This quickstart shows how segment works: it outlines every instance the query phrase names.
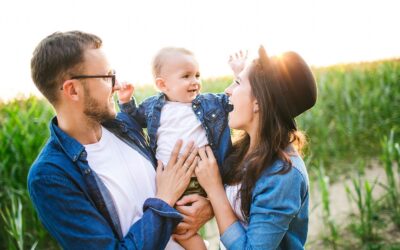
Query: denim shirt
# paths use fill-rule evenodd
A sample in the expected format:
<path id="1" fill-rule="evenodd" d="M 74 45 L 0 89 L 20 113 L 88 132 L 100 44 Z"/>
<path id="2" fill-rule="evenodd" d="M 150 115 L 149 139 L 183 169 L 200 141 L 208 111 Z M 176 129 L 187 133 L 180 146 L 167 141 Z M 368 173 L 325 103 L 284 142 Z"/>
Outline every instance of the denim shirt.
<path id="1" fill-rule="evenodd" d="M 51 136 L 32 166 L 28 175 L 28 190 L 32 201 L 42 223 L 50 233 L 64 249 L 164 249 L 175 227 L 183 219 L 179 212 L 160 199 L 154 198 L 147 199 L 143 206 L 143 217 L 133 224 L 126 236 L 122 235 L 118 216 L 110 193 L 100 179 L 88 164 L 86 152 L 84 146 L 61 130 L 57 125 L 57 119 L 55 116 L 50 124 Z M 131 117 L 123 113 L 118 113 L 117 118 L 106 122 L 102 125 L 146 158 L 155 166 L 155 161 L 141 128 Z"/>
<path id="2" fill-rule="evenodd" d="M 245 249 L 288 249 L 295 250 L 304 248 L 308 230 L 308 218 L 309 186 L 308 175 L 303 161 L 297 154 L 291 157 L 293 167 L 285 174 L 273 174 L 280 170 L 284 163 L 278 159 L 273 165 L 266 169 L 256 183 L 253 191 L 248 224 L 245 228 L 238 220 L 228 227 L 221 237 L 221 241 L 227 249 L 236 249 L 240 250 Z"/>
<path id="3" fill-rule="evenodd" d="M 228 96 L 225 94 L 215 94 L 207 93 L 205 94 L 199 94 L 192 102 L 192 109 L 205 130 L 209 145 L 211 147 L 216 158 L 219 166 L 221 166 L 228 152 L 232 145 L 229 126 L 228 125 L 228 114 L 230 111 L 230 106 L 228 103 Z M 130 102 L 119 105 L 121 110 L 129 114 L 137 120 L 142 127 L 147 129 L 150 140 L 150 146 L 154 153 L 156 152 L 157 144 L 156 139 L 157 131 L 160 125 L 161 111 L 166 101 L 166 96 L 162 93 L 159 94 L 148 98 L 147 97 L 138 107 L 134 98 Z"/>

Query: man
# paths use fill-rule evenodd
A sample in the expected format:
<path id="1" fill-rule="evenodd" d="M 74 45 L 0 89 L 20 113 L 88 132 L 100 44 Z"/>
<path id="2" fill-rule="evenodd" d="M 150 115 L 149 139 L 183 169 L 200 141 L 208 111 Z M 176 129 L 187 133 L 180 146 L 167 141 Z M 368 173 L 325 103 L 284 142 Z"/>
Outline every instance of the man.
<path id="1" fill-rule="evenodd" d="M 182 157 L 177 157 L 182 142 L 177 143 L 167 168 L 157 167 L 157 174 L 154 169 L 155 160 L 139 125 L 130 117 L 122 113 L 115 114 L 113 95 L 120 88 L 101 48 L 102 40 L 94 35 L 77 31 L 62 33 L 55 33 L 42 40 L 35 50 L 31 62 L 32 78 L 37 87 L 53 106 L 57 114 L 50 123 L 50 138 L 33 165 L 28 176 L 28 189 L 33 203 L 43 224 L 64 249 L 165 249 L 179 249 L 178 245 L 171 239 L 171 235 L 177 224 L 181 222 L 180 228 L 187 231 L 186 236 L 193 233 L 212 216 L 211 208 L 208 202 L 200 197 L 192 197 L 188 199 L 195 203 L 190 207 L 178 207 L 179 211 L 186 213 L 182 215 L 173 206 L 184 190 L 196 165 L 196 151 L 188 147 Z"/>

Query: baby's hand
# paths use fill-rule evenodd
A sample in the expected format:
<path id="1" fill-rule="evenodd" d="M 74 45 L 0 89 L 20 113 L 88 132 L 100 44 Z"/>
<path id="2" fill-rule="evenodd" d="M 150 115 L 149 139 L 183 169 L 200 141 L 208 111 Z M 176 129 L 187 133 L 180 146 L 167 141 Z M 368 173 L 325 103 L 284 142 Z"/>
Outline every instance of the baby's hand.
<path id="1" fill-rule="evenodd" d="M 228 62 L 228 63 L 233 71 L 235 76 L 236 76 L 244 69 L 246 62 L 247 57 L 248 55 L 248 51 L 246 50 L 245 54 L 241 49 L 240 51 L 234 54 L 235 55 L 230 55 Z"/>
<path id="2" fill-rule="evenodd" d="M 134 88 L 133 84 L 127 82 L 123 82 L 120 84 L 121 86 L 120 90 L 117 91 L 117 94 L 119 102 L 122 104 L 129 102 L 131 98 L 134 93 Z"/>

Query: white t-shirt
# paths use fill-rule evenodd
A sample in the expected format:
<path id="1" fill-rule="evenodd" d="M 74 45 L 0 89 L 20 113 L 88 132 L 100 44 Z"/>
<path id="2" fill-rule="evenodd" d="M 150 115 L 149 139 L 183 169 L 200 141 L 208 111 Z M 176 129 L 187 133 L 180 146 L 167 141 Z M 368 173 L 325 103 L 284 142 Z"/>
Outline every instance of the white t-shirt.
<path id="1" fill-rule="evenodd" d="M 238 198 L 237 198 L 239 194 L 238 193 L 241 186 L 241 184 L 236 184 L 238 185 L 231 185 L 233 186 L 226 185 L 225 187 L 225 191 L 230 204 L 234 212 L 238 218 L 240 223 L 245 227 L 247 227 L 247 225 L 244 221 L 243 214 L 242 216 L 241 209 L 241 201 L 240 197 Z M 226 250 L 226 249 L 222 242 L 220 242 L 220 249 L 222 250 Z"/>
<path id="2" fill-rule="evenodd" d="M 102 136 L 98 143 L 84 145 L 88 155 L 87 159 L 90 167 L 97 174 L 109 191 L 113 200 L 116 210 L 118 214 L 122 232 L 125 236 L 133 224 L 142 217 L 143 213 L 142 207 L 146 199 L 155 196 L 156 190 L 155 180 L 156 176 L 155 170 L 151 163 L 144 157 L 102 126 Z M 182 249 L 178 244 L 171 239 L 166 249 Z"/>
<path id="3" fill-rule="evenodd" d="M 200 122 L 197 118 L 192 109 L 192 103 L 173 102 L 167 101 L 161 110 L 160 125 L 157 131 L 157 143 L 156 158 L 162 161 L 165 167 L 166 166 L 170 158 L 171 153 L 177 140 L 182 138 L 183 142 L 183 145 L 180 153 L 183 153 L 186 144 L 190 141 L 194 141 L 196 147 L 201 147 L 208 144 L 206 133 Z"/>
<path id="4" fill-rule="evenodd" d="M 241 184 L 239 184 L 231 186 L 227 185 L 225 187 L 225 191 L 230 204 L 236 215 L 242 224 L 244 225 L 244 220 L 243 216 L 241 212 L 241 200 L 238 193 L 241 186 Z"/>

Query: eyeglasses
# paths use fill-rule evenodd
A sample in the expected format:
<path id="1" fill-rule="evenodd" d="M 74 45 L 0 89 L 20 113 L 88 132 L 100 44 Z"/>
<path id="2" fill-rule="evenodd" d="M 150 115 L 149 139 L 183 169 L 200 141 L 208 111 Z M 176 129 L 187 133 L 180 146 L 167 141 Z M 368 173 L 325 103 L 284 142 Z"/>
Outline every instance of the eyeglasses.
<path id="1" fill-rule="evenodd" d="M 103 78 L 105 81 L 110 82 L 111 79 L 111 84 L 112 88 L 114 88 L 116 81 L 116 74 L 114 69 L 111 74 L 105 75 L 82 75 L 72 76 L 71 79 L 79 79 L 96 78 Z M 61 90 L 64 88 L 62 87 L 59 89 Z"/>

